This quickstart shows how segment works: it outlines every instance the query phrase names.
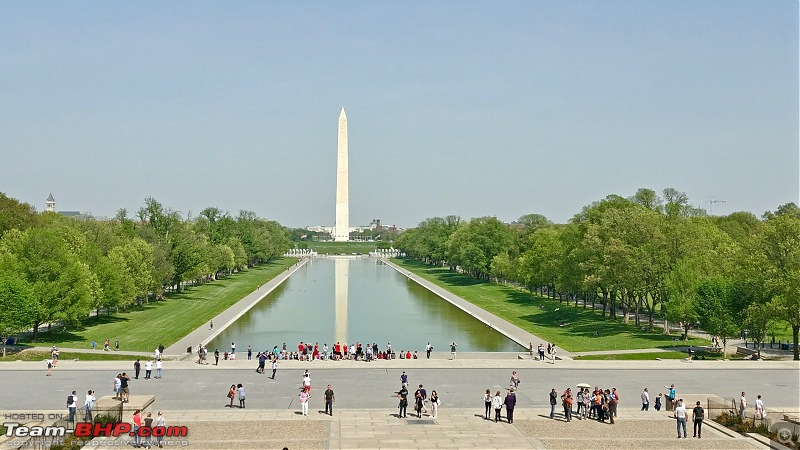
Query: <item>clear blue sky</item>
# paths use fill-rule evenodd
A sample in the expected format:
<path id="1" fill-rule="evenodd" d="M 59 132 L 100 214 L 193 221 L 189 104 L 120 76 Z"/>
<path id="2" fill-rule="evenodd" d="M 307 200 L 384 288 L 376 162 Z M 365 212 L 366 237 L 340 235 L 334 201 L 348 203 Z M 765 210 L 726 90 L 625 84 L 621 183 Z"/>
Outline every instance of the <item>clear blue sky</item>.
<path id="1" fill-rule="evenodd" d="M 584 206 L 611 193 L 630 196 L 640 187 L 684 190 L 695 205 L 708 208 L 711 197 L 727 201 L 713 206 L 715 215 L 745 210 L 759 214 L 798 199 L 798 1 L 630 1 L 512 2 L 442 1 L 430 2 L 2 2 L 0 10 L 0 191 L 41 208 L 51 191 L 59 208 L 112 217 L 119 207 L 135 212 L 149 195 L 185 215 L 213 205 L 234 214 L 242 208 L 290 226 L 334 224 L 337 117 L 343 105 L 349 119 L 351 224 L 366 224 L 375 217 L 405 227 L 435 215 L 457 214 L 465 218 L 492 215 L 509 222 L 526 213 L 539 213 L 563 223 Z"/>

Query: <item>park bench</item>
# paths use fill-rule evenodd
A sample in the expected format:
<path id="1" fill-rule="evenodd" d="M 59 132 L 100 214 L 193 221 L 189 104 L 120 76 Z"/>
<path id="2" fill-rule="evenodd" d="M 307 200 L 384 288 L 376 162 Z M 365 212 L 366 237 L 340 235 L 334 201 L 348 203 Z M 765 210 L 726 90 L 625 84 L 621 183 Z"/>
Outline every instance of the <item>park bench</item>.
<path id="1" fill-rule="evenodd" d="M 757 355 L 759 351 L 743 347 L 737 347 L 736 354 L 742 356 L 746 358 L 751 358 L 755 357 L 752 355 Z M 765 359 L 764 355 L 761 359 Z"/>
<path id="2" fill-rule="evenodd" d="M 699 358 L 705 360 L 706 356 L 718 356 L 722 354 L 722 348 L 718 347 L 707 346 L 705 347 L 693 347 L 689 349 L 694 358 Z"/>

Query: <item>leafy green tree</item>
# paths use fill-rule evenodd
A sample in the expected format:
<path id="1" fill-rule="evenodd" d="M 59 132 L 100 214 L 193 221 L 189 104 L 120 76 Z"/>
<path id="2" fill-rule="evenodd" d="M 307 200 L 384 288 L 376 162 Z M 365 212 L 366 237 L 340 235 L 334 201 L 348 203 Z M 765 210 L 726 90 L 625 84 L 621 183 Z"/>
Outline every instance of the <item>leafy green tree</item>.
<path id="1" fill-rule="evenodd" d="M 678 262 L 666 279 L 666 288 L 669 293 L 669 300 L 666 304 L 666 318 L 674 322 L 680 322 L 684 330 L 684 339 L 688 341 L 688 332 L 691 326 L 697 322 L 699 317 L 695 301 L 699 288 L 705 280 L 701 271 L 694 260 L 686 259 Z M 665 333 L 669 331 L 667 326 Z"/>
<path id="2" fill-rule="evenodd" d="M 760 303 L 754 303 L 747 306 L 743 314 L 743 324 L 748 331 L 748 335 L 757 345 L 759 359 L 761 356 L 760 350 L 762 343 L 766 341 L 768 334 L 776 316 L 776 312 L 774 306 L 770 304 Z"/>
<path id="3" fill-rule="evenodd" d="M 7 232 L 0 241 L 0 247 L 4 247 L 8 252 L 14 254 L 19 262 L 19 275 L 31 288 L 31 294 L 36 307 L 33 322 L 35 340 L 39 324 L 60 321 L 65 322 L 75 320 L 86 316 L 99 296 L 99 284 L 96 276 L 78 256 L 70 251 L 69 243 L 64 240 L 58 229 L 48 228 L 31 228 L 23 232 Z"/>
<path id="4" fill-rule="evenodd" d="M 0 191 L 0 238 L 7 231 L 12 229 L 23 230 L 35 225 L 36 219 L 37 218 L 35 208 L 29 204 L 20 202 L 16 199 L 11 198 Z"/>
<path id="5" fill-rule="evenodd" d="M 34 319 L 36 305 L 33 300 L 30 285 L 17 274 L 17 265 L 13 255 L 0 253 L 0 341 L 2 341 L 2 356 L 6 357 L 6 343 L 9 337 L 27 330 Z"/>
<path id="6" fill-rule="evenodd" d="M 723 342 L 723 354 L 726 354 L 727 339 L 738 336 L 741 330 L 737 322 L 734 299 L 736 292 L 733 282 L 725 278 L 717 277 L 702 283 L 698 289 L 698 294 L 695 301 L 695 306 L 702 329 L 709 333 L 720 337 Z"/>
<path id="7" fill-rule="evenodd" d="M 800 213 L 796 213 L 797 208 L 785 207 L 776 214 L 771 214 L 760 229 L 750 247 L 746 264 L 750 265 L 751 271 L 759 274 L 760 285 L 771 299 L 770 304 L 776 315 L 776 319 L 786 320 L 792 328 L 794 360 L 800 360 L 800 350 L 798 344 L 798 335 L 800 331 Z"/>
<path id="8" fill-rule="evenodd" d="M 486 277 L 489 273 L 489 265 L 495 256 L 509 250 L 513 235 L 507 226 L 495 218 L 484 217 L 473 219 L 467 223 L 462 223 L 450 237 L 448 241 L 447 252 L 448 261 L 452 264 L 460 266 L 466 271 L 474 276 Z"/>

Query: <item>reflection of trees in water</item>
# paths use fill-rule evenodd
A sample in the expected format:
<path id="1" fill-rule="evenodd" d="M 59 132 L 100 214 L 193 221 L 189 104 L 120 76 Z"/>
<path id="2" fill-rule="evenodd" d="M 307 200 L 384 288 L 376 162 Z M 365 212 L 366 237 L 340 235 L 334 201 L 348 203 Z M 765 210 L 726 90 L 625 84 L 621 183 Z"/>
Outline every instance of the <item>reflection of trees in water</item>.
<path id="1" fill-rule="evenodd" d="M 460 331 L 462 343 L 457 342 L 460 351 L 467 351 L 468 347 L 463 343 L 470 343 L 469 347 L 475 351 L 518 351 L 522 348 L 516 343 L 483 323 L 469 314 L 456 307 L 424 287 L 402 275 L 397 274 L 404 279 L 406 289 L 410 293 L 409 297 L 418 303 L 420 307 L 424 309 L 430 318 L 443 328 L 451 328 Z M 444 349 L 441 344 L 437 350 L 449 351 L 449 347 Z"/>
<path id="2" fill-rule="evenodd" d="M 437 352 L 447 352 L 449 343 L 454 339 L 459 345 L 459 351 L 519 351 L 519 346 L 463 311 L 387 266 L 370 259 L 349 261 L 347 316 L 347 332 L 348 344 L 377 342 L 382 351 L 389 341 L 395 350 L 418 350 L 423 358 L 425 344 L 430 340 Z M 327 343 L 331 348 L 334 343 L 335 315 L 335 275 L 334 262 L 330 260 L 318 260 L 294 274 L 212 342 L 209 348 L 227 348 L 232 340 L 237 343 L 237 348 L 245 348 L 250 343 L 255 350 L 269 349 L 286 341 L 288 349 L 295 350 L 300 340 Z"/>

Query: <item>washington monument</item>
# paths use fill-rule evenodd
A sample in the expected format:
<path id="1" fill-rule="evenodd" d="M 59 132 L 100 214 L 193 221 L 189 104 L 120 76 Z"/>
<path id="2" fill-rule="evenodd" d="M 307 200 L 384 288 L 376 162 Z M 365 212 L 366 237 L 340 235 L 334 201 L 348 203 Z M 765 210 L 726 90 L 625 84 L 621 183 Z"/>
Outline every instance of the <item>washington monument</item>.
<path id="1" fill-rule="evenodd" d="M 347 118 L 343 107 L 339 115 L 338 131 L 338 147 L 337 170 L 336 209 L 336 215 L 334 229 L 334 241 L 340 242 L 349 240 L 349 215 L 348 146 L 348 141 Z"/>

